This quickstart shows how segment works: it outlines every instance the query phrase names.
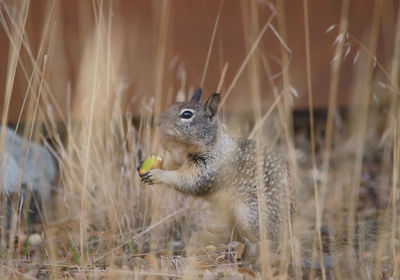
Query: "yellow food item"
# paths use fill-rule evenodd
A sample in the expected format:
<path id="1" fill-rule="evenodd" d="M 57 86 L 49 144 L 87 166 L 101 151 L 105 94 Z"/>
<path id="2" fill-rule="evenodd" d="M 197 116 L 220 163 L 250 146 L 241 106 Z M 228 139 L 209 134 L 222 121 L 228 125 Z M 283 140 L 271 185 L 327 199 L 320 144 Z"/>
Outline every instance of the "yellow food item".
<path id="1" fill-rule="evenodd" d="M 159 169 L 161 168 L 163 164 L 163 160 L 161 157 L 155 156 L 154 157 L 153 155 L 146 158 L 140 167 L 139 172 L 140 175 L 142 175 L 148 171 L 152 169 Z"/>

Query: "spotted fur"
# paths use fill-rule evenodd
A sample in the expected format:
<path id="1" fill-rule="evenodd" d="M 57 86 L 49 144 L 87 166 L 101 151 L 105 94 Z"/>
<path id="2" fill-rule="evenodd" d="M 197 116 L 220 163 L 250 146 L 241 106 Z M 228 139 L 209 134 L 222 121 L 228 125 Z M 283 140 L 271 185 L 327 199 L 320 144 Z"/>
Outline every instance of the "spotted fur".
<path id="1" fill-rule="evenodd" d="M 259 241 L 260 221 L 263 225 L 264 230 L 271 241 L 278 242 L 280 229 L 288 223 L 288 213 L 293 213 L 293 192 L 288 173 L 285 163 L 273 152 L 263 147 L 258 148 L 255 141 L 247 139 L 234 139 L 225 133 L 217 114 L 219 95 L 214 94 L 205 104 L 198 102 L 200 98 L 197 91 L 195 98 L 188 102 L 173 103 L 160 117 L 158 123 L 161 141 L 164 148 L 171 153 L 177 153 L 177 146 L 181 146 L 180 155 L 174 155 L 181 158 L 180 168 L 173 170 L 151 170 L 143 176 L 143 181 L 151 184 L 162 183 L 174 188 L 180 192 L 201 197 L 209 201 L 217 211 L 226 211 L 230 214 L 230 218 L 241 236 L 255 242 Z M 186 109 L 193 111 L 192 119 L 181 119 L 179 114 Z M 261 220 L 258 213 L 262 215 Z"/>

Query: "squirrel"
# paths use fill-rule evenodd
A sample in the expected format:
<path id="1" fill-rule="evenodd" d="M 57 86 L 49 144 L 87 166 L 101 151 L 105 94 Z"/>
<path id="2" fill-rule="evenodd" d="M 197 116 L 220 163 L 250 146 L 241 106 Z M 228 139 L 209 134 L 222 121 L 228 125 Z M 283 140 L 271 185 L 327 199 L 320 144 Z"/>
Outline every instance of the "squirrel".
<path id="1" fill-rule="evenodd" d="M 218 116 L 220 95 L 215 93 L 204 103 L 200 103 L 201 89 L 197 89 L 190 101 L 173 103 L 161 114 L 156 122 L 158 126 L 161 145 L 168 153 L 170 157 L 169 162 L 165 161 L 164 166 L 171 165 L 173 169 L 152 169 L 140 175 L 143 182 L 150 185 L 157 184 L 164 184 L 182 193 L 202 198 L 210 202 L 215 214 L 224 213 L 230 225 L 235 227 L 241 239 L 252 252 L 250 257 L 255 257 L 258 253 L 255 245 L 261 240 L 260 233 L 264 230 L 273 250 L 278 248 L 296 212 L 296 195 L 289 170 L 284 161 L 271 150 L 258 145 L 256 141 L 244 138 L 232 138 L 224 130 L 223 125 Z M 324 265 L 327 275 L 331 273 L 339 260 L 333 260 L 330 253 L 329 245 L 334 245 L 339 250 L 350 249 L 346 232 L 336 234 L 332 240 L 326 227 L 321 227 L 324 248 L 322 253 Z M 366 224 L 356 229 L 351 247 L 359 248 L 359 240 L 374 240 L 385 235 L 374 225 Z M 311 261 L 311 248 L 306 254 L 302 267 L 305 272 L 313 268 L 322 273 L 318 260 Z"/>
<path id="2" fill-rule="evenodd" d="M 272 245 L 278 245 L 282 227 L 286 225 L 290 217 L 294 212 L 294 192 L 286 165 L 276 154 L 263 147 L 260 152 L 254 140 L 243 138 L 232 138 L 225 132 L 221 121 L 218 116 L 218 111 L 220 95 L 215 93 L 204 103 L 200 103 L 201 89 L 197 89 L 190 101 L 173 103 L 161 114 L 156 122 L 159 132 L 161 145 L 171 156 L 172 160 L 178 168 L 174 170 L 153 169 L 141 175 L 142 181 L 150 185 L 155 184 L 164 184 L 182 193 L 202 198 L 210 202 L 214 209 L 214 213 L 225 212 L 230 224 L 234 226 L 242 239 L 256 244 L 260 239 L 260 222 L 263 226 L 263 229 Z"/>

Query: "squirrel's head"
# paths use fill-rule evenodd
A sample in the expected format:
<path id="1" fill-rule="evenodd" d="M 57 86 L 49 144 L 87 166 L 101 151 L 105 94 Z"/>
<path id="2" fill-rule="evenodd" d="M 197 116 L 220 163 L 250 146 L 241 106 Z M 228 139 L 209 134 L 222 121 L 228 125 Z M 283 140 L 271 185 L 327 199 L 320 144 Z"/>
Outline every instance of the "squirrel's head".
<path id="1" fill-rule="evenodd" d="M 204 103 L 200 103 L 201 93 L 201 89 L 198 89 L 194 94 L 191 100 L 186 102 L 177 102 L 170 105 L 165 112 L 161 114 L 158 120 L 158 125 L 161 138 L 165 140 L 171 140 L 179 143 L 203 147 L 214 142 L 219 128 L 217 115 L 220 98 L 219 94 L 215 93 Z"/>

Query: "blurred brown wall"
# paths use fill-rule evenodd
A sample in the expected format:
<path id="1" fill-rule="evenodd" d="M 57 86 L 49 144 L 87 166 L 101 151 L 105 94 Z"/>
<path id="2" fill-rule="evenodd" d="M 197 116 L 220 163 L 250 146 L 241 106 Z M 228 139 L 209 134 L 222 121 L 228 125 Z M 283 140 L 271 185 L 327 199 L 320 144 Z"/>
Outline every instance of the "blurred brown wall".
<path id="1" fill-rule="evenodd" d="M 104 10 L 106 14 L 112 8 L 113 27 L 120 27 L 113 34 L 121 40 L 120 50 L 121 54 L 118 67 L 121 79 L 127 83 L 127 96 L 134 96 L 135 102 L 144 96 L 154 96 L 155 86 L 157 48 L 160 44 L 158 32 L 164 0 L 149 1 L 135 0 L 131 1 L 104 1 Z M 182 71 L 186 72 L 186 90 L 199 86 L 211 36 L 220 2 L 215 0 L 174 0 L 169 2 L 170 16 L 167 32 L 163 102 L 167 101 L 168 90 L 176 93 L 181 85 Z M 49 59 L 53 62 L 47 72 L 48 83 L 61 109 L 65 114 L 68 87 L 73 97 L 76 96 L 84 47 L 94 31 L 93 27 L 98 17 L 93 11 L 92 1 L 60 0 L 55 6 L 55 19 L 50 25 L 54 28 L 52 53 Z M 340 22 L 341 0 L 309 0 L 312 77 L 315 108 L 323 108 L 327 106 L 335 37 L 339 34 L 337 28 L 326 34 L 329 27 Z M 224 89 L 231 83 L 247 53 L 245 42 L 243 16 L 246 10 L 250 10 L 249 1 L 225 0 L 204 87 L 207 94 L 215 91 L 225 62 L 229 63 Z M 284 1 L 287 36 L 286 43 L 290 49 L 290 73 L 292 85 L 297 91 L 299 95 L 295 102 L 295 108 L 302 109 L 307 107 L 306 67 L 305 56 L 303 1 Z M 380 35 L 378 47 L 378 60 L 385 66 L 390 64 L 389 58 L 393 53 L 395 18 L 398 1 L 385 0 L 381 24 L 384 31 Z M 52 1 L 36 0 L 31 2 L 26 25 L 26 35 L 35 57 Z M 350 5 L 349 30 L 353 36 L 363 42 L 368 39 L 374 2 L 373 0 L 352 0 Z M 9 54 L 9 43 L 5 23 L 12 26 L 7 13 L 13 13 L 13 0 L 0 4 L 0 11 L 4 19 L 0 31 L 0 88 L 2 92 L 0 103 L 1 109 L 4 101 L 4 92 Z M 350 91 L 353 74 L 353 60 L 361 46 L 352 41 L 351 49 L 344 61 L 341 76 L 338 101 L 340 106 L 346 106 L 350 100 Z M 267 30 L 259 46 L 259 51 L 269 62 L 275 75 L 281 70 L 281 45 L 271 30 Z M 252 109 L 248 100 L 249 92 L 249 81 L 248 72 L 244 71 L 230 97 L 228 104 L 231 109 Z M 27 85 L 21 66 L 18 66 L 13 89 L 9 121 L 15 121 L 18 116 Z M 261 91 L 264 107 L 268 106 L 272 97 L 270 83 L 262 65 L 260 63 Z M 268 1 L 255 1 L 260 30 L 271 14 Z M 28 74 L 33 70 L 23 46 L 21 53 Z M 277 19 L 271 21 L 278 30 Z M 9 11 L 5 10 L 5 5 L 9 5 Z M 275 81 L 280 84 L 280 76 Z"/>

